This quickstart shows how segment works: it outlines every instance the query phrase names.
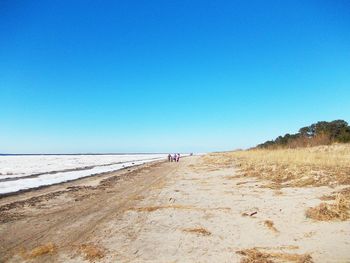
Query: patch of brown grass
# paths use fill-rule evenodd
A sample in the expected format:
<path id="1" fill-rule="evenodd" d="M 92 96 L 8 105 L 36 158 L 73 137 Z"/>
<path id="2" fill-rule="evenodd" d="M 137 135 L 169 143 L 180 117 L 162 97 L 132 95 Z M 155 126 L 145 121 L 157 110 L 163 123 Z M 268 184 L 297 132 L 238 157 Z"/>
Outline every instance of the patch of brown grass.
<path id="1" fill-rule="evenodd" d="M 264 223 L 265 227 L 266 226 L 273 231 L 277 233 L 278 232 L 279 232 L 275 226 L 274 227 L 274 222 L 270 220 L 265 220 Z"/>
<path id="2" fill-rule="evenodd" d="M 38 246 L 32 249 L 29 253 L 24 250 L 21 254 L 26 259 L 33 259 L 43 255 L 49 254 L 53 254 L 57 252 L 57 248 L 54 244 L 50 242 L 50 243 L 43 245 Z"/>
<path id="3" fill-rule="evenodd" d="M 266 253 L 261 252 L 258 250 L 254 248 L 252 249 L 246 249 L 235 252 L 245 257 L 243 258 L 242 258 L 240 262 L 243 263 L 272 263 L 274 262 L 270 259 L 270 255 Z"/>
<path id="4" fill-rule="evenodd" d="M 197 227 L 199 228 L 191 228 L 183 229 L 183 233 L 184 232 L 199 234 L 204 236 L 208 236 L 211 235 L 211 232 L 202 227 Z"/>
<path id="5" fill-rule="evenodd" d="M 309 208 L 306 212 L 306 216 L 315 220 L 324 221 L 339 220 L 343 221 L 348 219 L 350 218 L 350 214 L 349 213 L 350 207 L 349 196 L 347 196 L 343 194 L 338 194 L 335 200 L 335 204 L 322 203 L 319 205 L 313 208 Z"/>
<path id="6" fill-rule="evenodd" d="M 330 195 L 324 195 L 319 198 L 324 201 L 336 200 L 337 195 L 342 194 L 345 198 L 349 200 L 350 198 L 350 187 L 346 187 L 339 191 L 331 193 Z"/>
<path id="7" fill-rule="evenodd" d="M 79 249 L 82 254 L 83 254 L 85 259 L 91 261 L 93 261 L 105 257 L 105 253 L 104 249 L 92 244 L 82 244 Z"/>
<path id="8" fill-rule="evenodd" d="M 307 254 L 295 254 L 276 252 L 265 252 L 257 249 L 257 248 L 254 248 L 250 249 L 246 249 L 235 252 L 243 256 L 242 260 L 241 258 L 241 263 L 264 263 L 285 262 L 309 263 L 310 263 L 314 262 L 313 261 L 311 256 Z"/>
<path id="9" fill-rule="evenodd" d="M 344 196 L 348 196 L 349 198 L 350 194 L 350 187 L 347 187 L 343 189 L 340 191 L 340 194 L 343 194 Z"/>

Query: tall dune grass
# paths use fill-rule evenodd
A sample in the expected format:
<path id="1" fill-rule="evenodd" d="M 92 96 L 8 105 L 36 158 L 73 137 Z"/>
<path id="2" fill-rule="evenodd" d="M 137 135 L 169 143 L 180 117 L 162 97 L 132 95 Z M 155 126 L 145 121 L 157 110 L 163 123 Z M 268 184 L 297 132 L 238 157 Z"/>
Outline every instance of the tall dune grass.
<path id="1" fill-rule="evenodd" d="M 256 162 L 269 164 L 274 163 L 278 164 L 295 165 L 308 165 L 324 167 L 343 167 L 350 168 L 350 144 L 336 144 L 329 146 L 322 146 L 302 148 L 286 149 L 264 150 L 266 149 L 256 149 L 245 151 L 238 151 L 227 154 L 230 155 L 234 158 L 245 158 L 248 162 L 256 163 Z"/>
<path id="2" fill-rule="evenodd" d="M 342 184 L 350 184 L 350 144 L 336 144 L 332 145 L 302 148 L 288 149 L 256 149 L 213 154 L 205 156 L 204 162 L 210 165 L 217 165 L 226 166 L 233 163 L 238 167 L 240 172 L 245 176 L 254 176 L 270 180 L 281 187 L 290 186 L 296 186 Z"/>

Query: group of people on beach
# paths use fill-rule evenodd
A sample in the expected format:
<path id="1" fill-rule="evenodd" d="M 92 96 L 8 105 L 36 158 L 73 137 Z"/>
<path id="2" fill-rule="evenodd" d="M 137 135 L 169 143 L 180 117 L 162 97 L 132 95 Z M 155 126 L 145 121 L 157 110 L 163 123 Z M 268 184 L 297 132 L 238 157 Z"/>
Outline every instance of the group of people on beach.
<path id="1" fill-rule="evenodd" d="M 176 154 L 172 154 L 174 155 L 168 154 L 168 161 L 171 162 L 179 162 L 180 158 L 180 154 L 178 153 Z"/>

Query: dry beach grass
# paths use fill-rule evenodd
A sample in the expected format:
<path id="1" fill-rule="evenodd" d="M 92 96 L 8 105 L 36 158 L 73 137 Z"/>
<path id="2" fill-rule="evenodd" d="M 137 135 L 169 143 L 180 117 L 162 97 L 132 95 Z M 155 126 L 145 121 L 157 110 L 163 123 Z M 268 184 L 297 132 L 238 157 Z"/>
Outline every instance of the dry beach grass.
<path id="1" fill-rule="evenodd" d="M 257 249 L 258 248 L 254 248 L 250 249 L 246 249 L 238 251 L 236 252 L 239 254 L 243 256 L 244 256 L 241 261 L 241 263 L 265 263 L 286 262 L 309 263 L 310 263 L 314 262 L 313 261 L 311 256 L 307 254 L 293 254 L 287 253 L 273 252 L 269 252 Z"/>
<path id="2" fill-rule="evenodd" d="M 343 221 L 349 219 L 350 201 L 349 195 L 345 195 L 340 193 L 337 196 L 334 203 L 330 204 L 326 203 L 322 203 L 318 206 L 313 208 L 309 208 L 306 212 L 306 216 L 313 219 L 322 221 L 337 220 L 341 220 Z"/>
<path id="3" fill-rule="evenodd" d="M 57 249 L 56 245 L 51 242 L 49 242 L 49 243 L 37 246 L 38 247 L 35 247 L 31 250 L 29 252 L 25 249 L 21 249 L 21 251 L 20 253 L 23 259 L 28 260 L 33 260 L 38 257 L 48 254 L 53 254 L 57 252 Z"/>
<path id="4" fill-rule="evenodd" d="M 90 261 L 91 262 L 96 261 L 94 260 L 102 259 L 105 255 L 105 251 L 101 247 L 91 244 L 82 244 L 80 247 L 80 251 L 83 255 L 85 259 Z"/>
<path id="5" fill-rule="evenodd" d="M 304 148 L 284 149 L 255 149 L 244 151 L 238 151 L 216 154 L 212 154 L 205 156 L 205 162 L 217 165 L 226 166 L 231 162 L 235 162 L 244 176 L 253 176 L 270 180 L 281 187 L 288 186 L 314 186 L 338 184 L 350 184 L 350 144 L 335 144 L 328 146 L 321 146 Z"/>
<path id="6" fill-rule="evenodd" d="M 204 157 L 204 161 L 210 165 L 220 165 L 225 168 L 229 163 L 236 163 L 242 176 L 250 176 L 268 180 L 271 182 L 264 186 L 278 190 L 284 187 L 308 187 L 325 186 L 350 185 L 350 144 L 333 144 L 335 145 L 320 146 L 304 148 L 284 149 L 255 149 L 244 151 L 238 151 L 208 155 Z M 350 196 L 349 191 L 342 193 L 335 193 L 335 203 L 322 203 L 318 206 L 307 210 L 306 213 L 307 217 L 317 220 L 325 221 L 330 220 L 346 220 L 349 218 L 350 202 Z M 281 192 L 276 192 L 276 194 L 281 194 Z"/>

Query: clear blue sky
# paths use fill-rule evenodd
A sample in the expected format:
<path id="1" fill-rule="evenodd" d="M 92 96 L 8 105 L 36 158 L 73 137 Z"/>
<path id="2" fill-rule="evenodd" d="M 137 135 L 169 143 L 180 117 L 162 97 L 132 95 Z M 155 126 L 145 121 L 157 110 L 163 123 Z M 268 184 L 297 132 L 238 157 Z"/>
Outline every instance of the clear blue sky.
<path id="1" fill-rule="evenodd" d="M 64 1 L 16 1 L 0 1 L 0 152 L 17 153 L 135 152 L 212 151 L 249 147 L 288 132 L 295 132 L 301 127 L 320 120 L 344 119 L 350 122 L 350 2 L 333 0 L 297 1 L 162 1 Z"/>

